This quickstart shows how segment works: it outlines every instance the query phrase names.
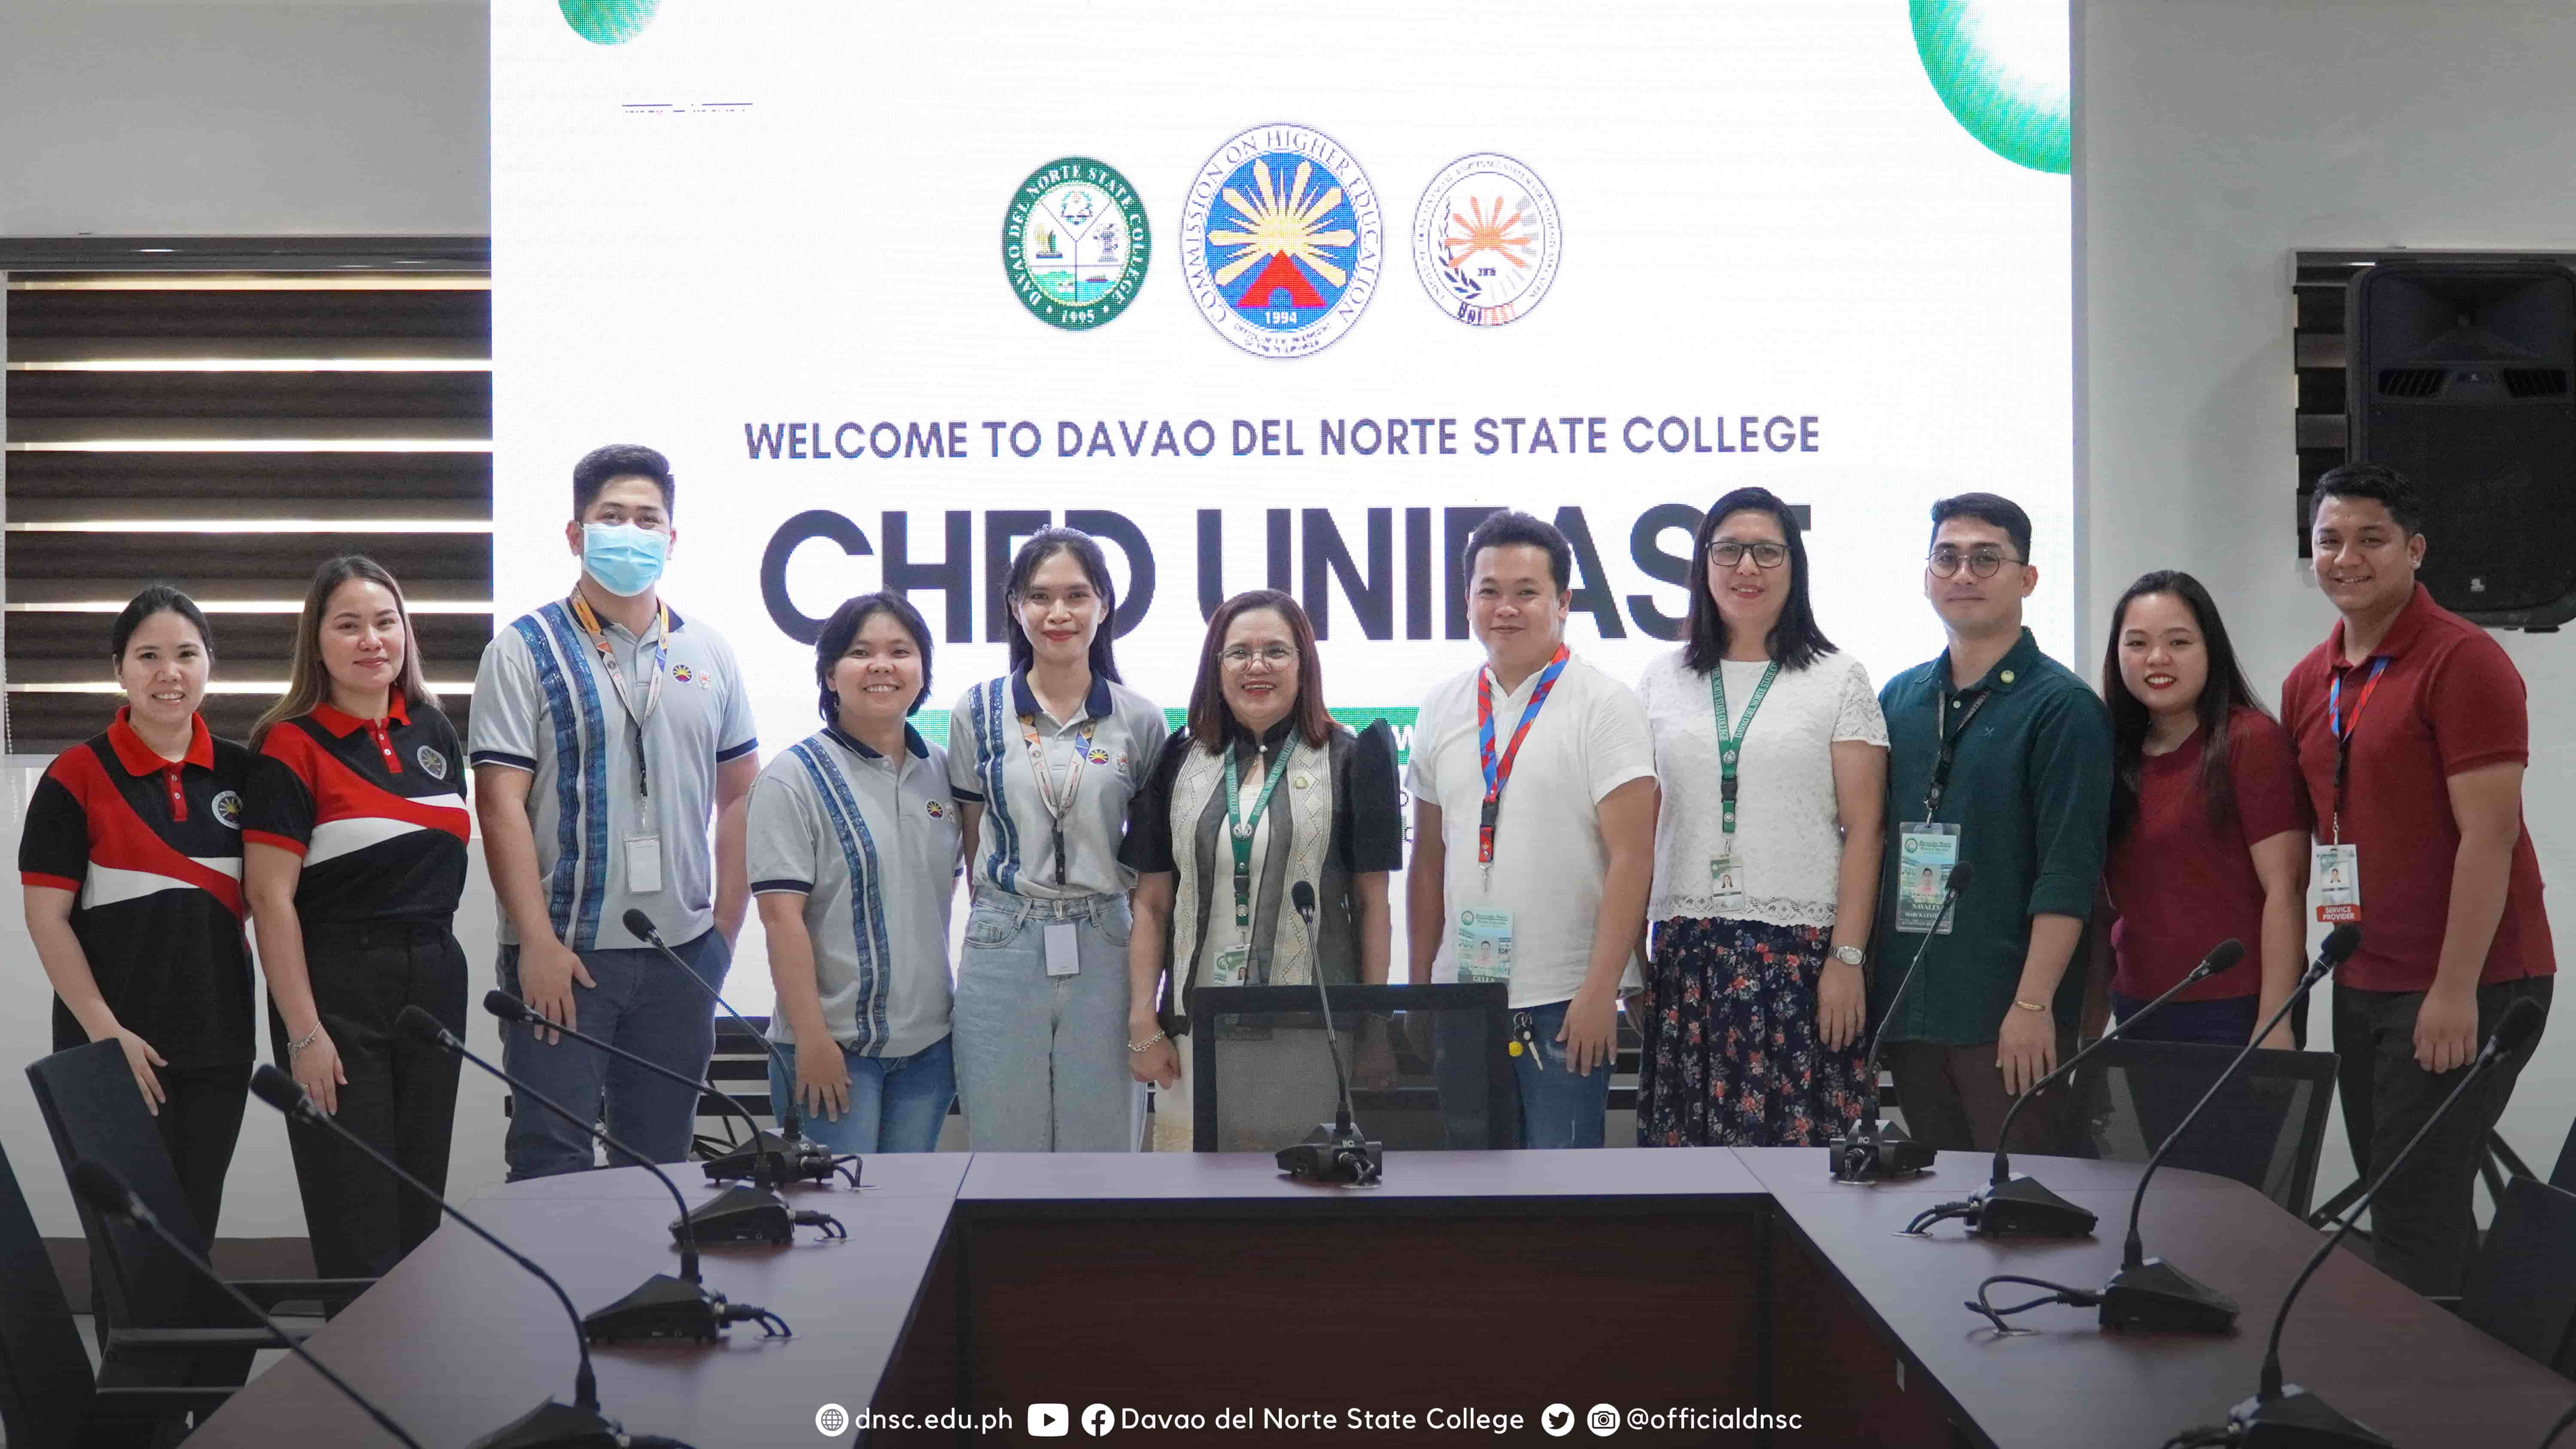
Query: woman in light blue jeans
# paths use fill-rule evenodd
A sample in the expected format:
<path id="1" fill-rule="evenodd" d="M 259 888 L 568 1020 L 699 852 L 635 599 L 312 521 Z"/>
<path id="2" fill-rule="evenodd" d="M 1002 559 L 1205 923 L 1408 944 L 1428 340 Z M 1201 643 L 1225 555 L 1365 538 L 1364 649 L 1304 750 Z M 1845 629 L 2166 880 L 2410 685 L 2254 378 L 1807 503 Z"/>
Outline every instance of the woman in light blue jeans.
<path id="1" fill-rule="evenodd" d="M 777 1004 L 769 1035 L 779 1051 L 770 1068 L 771 1102 L 782 1118 L 799 1108 L 807 1137 L 839 1153 L 933 1152 L 954 1094 L 947 933 L 962 837 L 944 756 L 907 723 L 928 693 L 931 636 L 919 613 L 897 594 L 877 593 L 848 600 L 825 622 L 816 642 L 821 731 L 780 753 L 755 782 L 747 812 L 746 855 L 767 940 Z"/>
<path id="2" fill-rule="evenodd" d="M 1011 673 L 970 687 L 953 709 L 947 743 L 950 786 L 963 807 L 964 848 L 973 897 L 952 1014 L 955 1063 L 972 1151 L 1136 1151 L 1143 1132 L 1144 1089 L 1129 1070 L 1127 948 L 1134 873 L 1117 860 L 1131 796 L 1151 769 L 1169 732 L 1162 710 L 1118 682 L 1108 626 L 1116 601 L 1102 551 L 1089 535 L 1052 527 L 1029 539 L 1015 559 L 1005 587 L 1016 625 L 1009 640 Z"/>

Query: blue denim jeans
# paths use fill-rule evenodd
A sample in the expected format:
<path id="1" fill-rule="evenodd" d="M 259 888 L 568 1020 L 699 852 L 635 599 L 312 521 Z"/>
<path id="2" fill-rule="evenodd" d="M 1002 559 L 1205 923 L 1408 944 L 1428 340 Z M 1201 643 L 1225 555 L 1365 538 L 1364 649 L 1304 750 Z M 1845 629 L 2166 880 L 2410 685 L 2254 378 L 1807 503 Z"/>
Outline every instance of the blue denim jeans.
<path id="1" fill-rule="evenodd" d="M 1100 895 L 1065 901 L 1037 900 L 988 891 L 979 894 L 969 914 L 951 1016 L 957 1079 L 973 1151 L 1133 1152 L 1139 1150 L 1144 1122 L 1144 1087 L 1131 1074 L 1126 1036 L 1130 993 L 1125 957 L 1132 921 L 1124 896 Z M 1074 923 L 1079 973 L 1062 978 L 1046 974 L 1045 929 L 1053 921 Z"/>
<path id="2" fill-rule="evenodd" d="M 527 1026 L 503 1026 L 504 1069 L 585 1120 L 603 1123 L 608 1134 L 659 1164 L 687 1160 L 700 1093 L 567 1038 L 546 1044 Z M 714 1046 L 714 1008 L 705 991 L 681 978 L 669 963 L 647 947 L 579 952 L 595 987 L 574 983 L 576 1028 L 691 1078 L 703 1078 Z M 504 1145 L 509 1182 L 588 1169 L 600 1164 L 591 1138 L 533 1102 L 515 1102 Z M 706 987 L 720 991 L 731 961 L 731 947 L 720 932 L 713 930 L 672 949 Z M 497 972 L 501 988 L 519 996 L 518 948 L 504 945 Z"/>
<path id="3" fill-rule="evenodd" d="M 923 1153 L 935 1151 L 955 1090 L 951 1037 L 945 1036 L 919 1052 L 903 1057 L 870 1056 L 843 1047 L 840 1051 L 849 1076 L 849 1109 L 836 1119 L 800 1110 L 804 1137 L 837 1153 Z M 779 1042 L 769 1069 L 772 1111 L 783 1118 L 795 1094 L 796 1045 Z"/>
<path id="4" fill-rule="evenodd" d="M 1514 1058 L 1514 1078 L 1519 1090 L 1523 1147 L 1535 1149 L 1596 1148 L 1604 1146 L 1608 1089 L 1613 1069 L 1607 1061 L 1579 1077 L 1568 1069 L 1565 1044 L 1557 1040 L 1570 1002 L 1514 1009 L 1513 1018 L 1527 1014 L 1538 1049 L 1536 1056 L 1525 1050 Z"/>

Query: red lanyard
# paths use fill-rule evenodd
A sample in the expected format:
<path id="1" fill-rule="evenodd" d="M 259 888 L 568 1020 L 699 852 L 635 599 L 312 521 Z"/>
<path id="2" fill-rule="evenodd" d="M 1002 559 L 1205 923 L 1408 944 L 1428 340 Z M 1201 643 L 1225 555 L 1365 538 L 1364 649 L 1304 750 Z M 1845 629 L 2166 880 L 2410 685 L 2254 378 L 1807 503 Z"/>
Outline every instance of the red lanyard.
<path id="1" fill-rule="evenodd" d="M 2340 818 L 2345 806 L 2353 736 L 2361 717 L 2390 661 L 2386 656 L 2374 660 L 2370 674 L 2358 693 L 2350 721 L 2345 721 L 2340 712 L 2341 685 L 2347 671 L 2335 671 L 2330 685 L 2329 704 L 2329 727 L 2338 747 L 2333 779 L 2334 791 L 2333 815 L 2330 827 L 2330 844 L 2340 844 Z"/>
<path id="2" fill-rule="evenodd" d="M 1570 658 L 1569 650 L 1562 644 L 1538 676 L 1537 684 L 1499 761 L 1496 755 L 1490 669 L 1479 673 L 1477 688 L 1479 756 L 1485 786 L 1479 825 L 1479 862 L 1489 869 L 1493 861 L 1500 801 L 1513 771 L 1519 749 Z"/>

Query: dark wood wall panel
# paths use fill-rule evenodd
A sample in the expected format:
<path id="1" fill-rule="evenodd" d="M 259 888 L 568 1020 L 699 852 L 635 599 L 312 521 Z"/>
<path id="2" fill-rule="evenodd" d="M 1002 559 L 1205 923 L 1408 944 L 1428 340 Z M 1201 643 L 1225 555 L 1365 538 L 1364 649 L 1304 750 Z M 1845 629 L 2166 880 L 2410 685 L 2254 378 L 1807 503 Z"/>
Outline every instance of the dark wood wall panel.
<path id="1" fill-rule="evenodd" d="M 317 564 L 340 553 L 365 553 L 392 570 L 413 601 L 421 664 L 461 727 L 470 710 L 470 680 L 491 628 L 490 296 L 480 275 L 435 278 L 391 270 L 329 278 L 11 273 L 5 294 L 7 442 L 0 473 L 7 503 L 5 647 L 10 751 L 49 754 L 98 731 L 121 701 L 104 655 L 113 614 L 98 611 L 153 581 L 174 583 L 211 607 L 217 662 L 204 714 L 217 732 L 241 736 L 274 696 L 253 686 L 286 680 L 299 603 Z M 212 444 L 245 438 L 334 440 L 332 448 L 252 453 Z M 84 449 L 78 445 L 140 439 L 149 447 Z M 387 368 L 387 359 L 436 364 Z"/>

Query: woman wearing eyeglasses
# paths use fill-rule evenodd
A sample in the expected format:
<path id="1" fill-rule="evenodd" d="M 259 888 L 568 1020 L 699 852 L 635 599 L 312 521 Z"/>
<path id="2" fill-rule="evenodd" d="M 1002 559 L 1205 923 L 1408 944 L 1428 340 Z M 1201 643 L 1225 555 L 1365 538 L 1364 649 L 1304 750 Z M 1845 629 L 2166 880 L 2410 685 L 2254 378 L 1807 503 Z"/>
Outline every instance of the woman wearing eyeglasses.
<path id="1" fill-rule="evenodd" d="M 1706 514 L 1695 539 L 1703 574 L 1690 606 L 1688 643 L 1648 667 L 1638 689 L 1647 709 L 1663 796 L 1648 917 L 1653 940 L 1639 1021 L 1643 1034 L 1637 1112 L 1639 1145 L 1820 1145 L 1857 1110 L 1863 1083 L 1864 959 L 1875 916 L 1887 753 L 1887 731 L 1865 667 L 1830 644 L 1812 614 L 1806 554 L 1793 513 L 1769 490 L 1745 487 L 1723 496 Z"/>
<path id="2" fill-rule="evenodd" d="M 1384 984 L 1390 960 L 1389 874 L 1402 866 L 1403 830 L 1392 730 L 1381 720 L 1358 735 L 1329 719 L 1311 623 L 1286 593 L 1263 590 L 1236 595 L 1209 622 L 1186 728 L 1167 742 L 1146 784 L 1134 797 L 1120 860 L 1139 873 L 1129 948 L 1131 1070 L 1157 1087 L 1152 1145 L 1156 1150 L 1191 1150 L 1193 1108 L 1179 1039 L 1187 1038 L 1192 993 L 1204 985 Z M 1314 889 L 1317 903 L 1311 932 L 1290 908 L 1291 893 L 1300 882 Z M 1321 1065 L 1301 1035 L 1302 1062 L 1280 1064 L 1290 1072 Z"/>

